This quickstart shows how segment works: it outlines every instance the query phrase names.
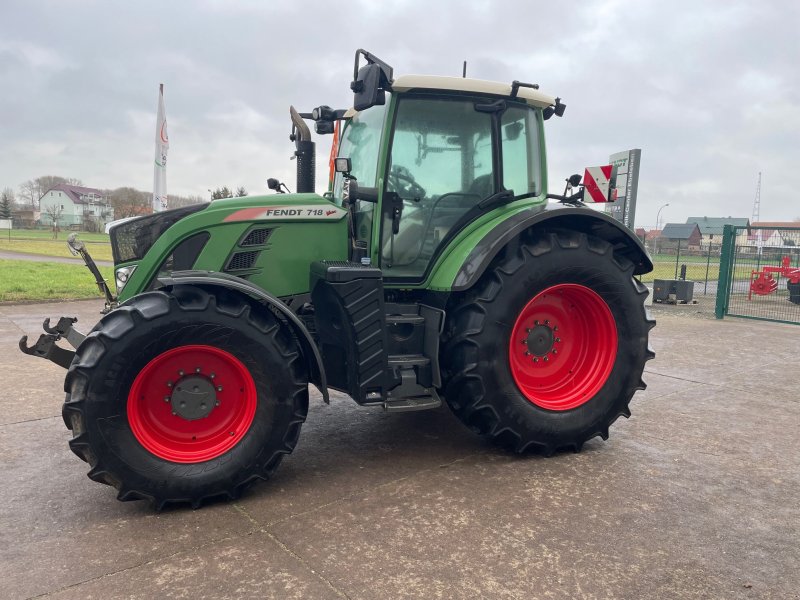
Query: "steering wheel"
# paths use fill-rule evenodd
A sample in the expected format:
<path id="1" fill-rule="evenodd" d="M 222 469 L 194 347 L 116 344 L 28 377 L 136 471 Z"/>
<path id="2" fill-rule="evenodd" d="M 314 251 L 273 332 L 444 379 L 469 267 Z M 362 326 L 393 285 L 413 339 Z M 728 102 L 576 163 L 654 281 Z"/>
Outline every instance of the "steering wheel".
<path id="1" fill-rule="evenodd" d="M 389 184 L 399 195 L 405 199 L 419 200 L 425 197 L 426 193 L 425 189 L 417 183 L 411 172 L 407 168 L 400 165 L 394 165 L 390 170 L 388 178 Z"/>

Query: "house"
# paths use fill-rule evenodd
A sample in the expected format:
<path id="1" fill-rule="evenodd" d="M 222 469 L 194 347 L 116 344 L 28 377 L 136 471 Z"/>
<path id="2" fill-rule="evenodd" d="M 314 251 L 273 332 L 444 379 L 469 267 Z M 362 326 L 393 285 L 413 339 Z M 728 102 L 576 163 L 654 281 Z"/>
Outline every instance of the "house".
<path id="1" fill-rule="evenodd" d="M 752 229 L 740 231 L 737 237 L 736 244 L 747 251 L 755 251 L 759 248 L 795 248 L 800 247 L 800 222 L 755 222 L 751 224 Z"/>
<path id="2" fill-rule="evenodd" d="M 46 192 L 40 199 L 41 223 L 51 227 L 55 219 L 59 227 L 63 228 L 82 229 L 93 231 L 102 231 L 106 223 L 114 220 L 113 209 L 102 191 L 97 189 L 66 184 L 58 184 Z"/>
<path id="3" fill-rule="evenodd" d="M 13 229 L 32 228 L 40 221 L 40 212 L 28 207 L 23 208 L 16 208 L 12 210 Z"/>
<path id="4" fill-rule="evenodd" d="M 676 247 L 680 244 L 682 248 L 690 250 L 700 250 L 702 240 L 702 236 L 699 228 L 697 224 L 667 223 L 661 232 L 659 244 L 659 248 L 671 248 Z"/>
<path id="5" fill-rule="evenodd" d="M 701 242 L 703 246 L 716 245 L 720 245 L 722 241 L 723 230 L 725 225 L 733 225 L 739 227 L 750 227 L 749 219 L 745 218 L 734 218 L 730 217 L 724 218 L 703 216 L 705 217 L 689 217 L 685 224 L 697 224 L 702 237 Z"/>
<path id="6" fill-rule="evenodd" d="M 635 229 L 635 234 L 648 250 L 656 254 L 658 248 L 659 238 L 661 237 L 662 231 L 658 229 L 646 229 L 642 227 Z"/>

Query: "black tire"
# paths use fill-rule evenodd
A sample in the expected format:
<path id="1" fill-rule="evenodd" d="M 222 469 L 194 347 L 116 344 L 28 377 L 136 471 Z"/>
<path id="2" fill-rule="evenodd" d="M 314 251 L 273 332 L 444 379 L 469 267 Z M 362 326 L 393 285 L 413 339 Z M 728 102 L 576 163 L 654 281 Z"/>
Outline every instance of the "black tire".
<path id="1" fill-rule="evenodd" d="M 791 281 L 787 281 L 787 289 L 789 293 L 789 301 L 795 304 L 800 304 L 800 282 L 796 283 L 792 283 Z"/>
<path id="2" fill-rule="evenodd" d="M 212 498 L 235 498 L 254 481 L 267 479 L 296 444 L 308 409 L 307 374 L 297 343 L 271 312 L 231 291 L 179 285 L 168 292 L 158 291 L 140 294 L 103 317 L 79 347 L 65 379 L 66 400 L 63 409 L 64 421 L 74 434 L 69 447 L 91 466 L 89 478 L 118 488 L 120 500 L 149 499 L 158 510 L 169 503 L 190 503 L 194 508 Z M 233 389 L 227 405 L 250 403 L 249 421 L 242 422 L 240 438 L 229 450 L 208 450 L 213 456 L 206 460 L 172 462 L 147 447 L 131 426 L 129 393 L 137 377 L 162 357 L 200 346 L 224 357 L 233 357 L 230 364 L 237 364 L 249 383 L 247 400 Z M 222 398 L 222 386 L 215 388 L 213 373 L 207 378 Z M 196 418 L 185 421 L 201 427 L 203 421 Z"/>
<path id="3" fill-rule="evenodd" d="M 635 391 L 646 387 L 641 378 L 645 362 L 655 356 L 648 346 L 648 332 L 655 324 L 643 306 L 648 290 L 633 278 L 633 263 L 614 252 L 610 244 L 598 238 L 574 231 L 528 231 L 501 252 L 476 285 L 462 296 L 454 298 L 449 310 L 443 352 L 445 384 L 444 395 L 453 412 L 472 430 L 518 452 L 534 451 L 548 456 L 559 450 L 579 451 L 586 441 L 596 436 L 607 439 L 609 426 L 620 416 L 629 417 L 629 403 Z M 598 305 L 605 304 L 610 311 L 609 322 L 617 331 L 617 352 L 607 351 L 607 379 L 598 378 L 594 385 L 602 385 L 578 406 L 555 410 L 545 408 L 527 397 L 515 380 L 510 360 L 512 330 L 519 325 L 518 317 L 538 298 L 546 297 L 547 290 L 567 288 L 572 286 L 590 296 L 599 295 Z M 551 349 L 562 340 L 551 336 Z"/>

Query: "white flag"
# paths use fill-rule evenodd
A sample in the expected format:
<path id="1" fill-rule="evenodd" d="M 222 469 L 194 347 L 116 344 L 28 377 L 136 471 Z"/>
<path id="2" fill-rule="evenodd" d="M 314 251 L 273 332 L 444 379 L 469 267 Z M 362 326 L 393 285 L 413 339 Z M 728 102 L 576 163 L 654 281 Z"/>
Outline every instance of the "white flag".
<path id="1" fill-rule="evenodd" d="M 168 205 L 168 201 L 166 179 L 166 172 L 167 156 L 169 145 L 165 107 L 163 92 L 163 85 L 161 83 L 159 93 L 157 123 L 155 141 L 155 155 L 154 178 L 153 196 L 152 200 L 153 212 L 158 212 L 167 209 Z"/>

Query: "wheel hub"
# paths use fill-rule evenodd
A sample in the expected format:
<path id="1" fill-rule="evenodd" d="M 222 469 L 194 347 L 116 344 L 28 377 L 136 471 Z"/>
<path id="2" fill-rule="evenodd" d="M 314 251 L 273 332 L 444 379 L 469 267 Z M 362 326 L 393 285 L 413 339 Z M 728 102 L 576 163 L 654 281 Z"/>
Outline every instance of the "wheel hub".
<path id="1" fill-rule="evenodd" d="M 170 398 L 173 414 L 188 420 L 196 420 L 208 417 L 218 403 L 215 385 L 207 378 L 201 375 L 191 375 L 181 379 L 175 384 Z"/>
<path id="2" fill-rule="evenodd" d="M 547 325 L 539 324 L 528 330 L 528 334 L 526 342 L 527 348 L 530 353 L 535 356 L 542 357 L 549 353 L 553 348 L 555 337 L 553 330 Z"/>
<path id="3" fill-rule="evenodd" d="M 143 367 L 134 380 L 129 393 L 127 407 L 128 421 L 135 437 L 146 450 L 162 459 L 179 463 L 198 463 L 217 458 L 237 445 L 246 434 L 255 416 L 258 400 L 255 382 L 247 367 L 231 353 L 213 346 L 197 344 L 174 347 L 155 356 Z"/>
<path id="4" fill-rule="evenodd" d="M 601 296 L 590 288 L 580 284 L 564 283 L 554 285 L 541 291 L 522 308 L 511 330 L 509 342 L 509 368 L 519 391 L 532 403 L 547 410 L 564 411 L 574 409 L 591 400 L 606 382 L 612 371 L 617 354 L 617 339 L 616 323 L 609 306 Z"/>

